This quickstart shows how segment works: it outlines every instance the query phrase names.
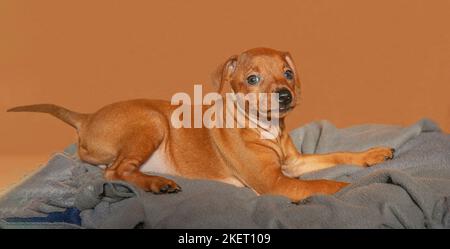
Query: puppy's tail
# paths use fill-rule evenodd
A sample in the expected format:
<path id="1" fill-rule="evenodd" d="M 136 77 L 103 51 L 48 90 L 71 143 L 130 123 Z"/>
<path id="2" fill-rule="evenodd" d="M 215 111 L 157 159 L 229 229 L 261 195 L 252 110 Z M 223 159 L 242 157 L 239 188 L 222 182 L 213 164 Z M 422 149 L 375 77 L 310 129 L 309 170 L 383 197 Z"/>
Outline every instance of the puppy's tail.
<path id="1" fill-rule="evenodd" d="M 83 114 L 71 111 L 65 108 L 52 104 L 35 104 L 37 105 L 32 105 L 20 106 L 12 108 L 7 110 L 7 112 L 34 112 L 47 113 L 61 120 L 75 128 L 79 129 L 84 121 L 88 118 L 89 114 Z"/>

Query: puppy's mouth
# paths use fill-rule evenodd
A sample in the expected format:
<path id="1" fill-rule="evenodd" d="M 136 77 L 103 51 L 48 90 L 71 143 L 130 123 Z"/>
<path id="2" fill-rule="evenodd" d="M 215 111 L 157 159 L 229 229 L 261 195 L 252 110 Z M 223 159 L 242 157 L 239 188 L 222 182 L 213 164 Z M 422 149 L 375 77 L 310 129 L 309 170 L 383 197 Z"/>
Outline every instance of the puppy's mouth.
<path id="1" fill-rule="evenodd" d="M 274 113 L 278 113 L 278 115 L 283 115 L 292 110 L 296 106 L 281 106 L 277 109 L 279 110 L 273 109 L 271 110 L 267 110 L 267 114 L 270 115 Z"/>
<path id="2" fill-rule="evenodd" d="M 293 106 L 280 106 L 279 108 L 279 112 L 282 113 L 288 112 L 289 111 L 293 109 L 295 107 Z"/>

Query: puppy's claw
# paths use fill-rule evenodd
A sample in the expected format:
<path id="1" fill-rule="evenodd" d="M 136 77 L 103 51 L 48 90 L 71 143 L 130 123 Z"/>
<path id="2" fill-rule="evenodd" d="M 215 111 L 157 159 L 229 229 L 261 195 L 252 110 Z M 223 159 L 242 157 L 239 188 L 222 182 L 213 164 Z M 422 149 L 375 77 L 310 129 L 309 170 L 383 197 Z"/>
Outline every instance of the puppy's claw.
<path id="1" fill-rule="evenodd" d="M 181 187 L 177 185 L 176 188 L 173 188 L 169 189 L 168 193 L 177 193 L 182 191 Z"/>
<path id="2" fill-rule="evenodd" d="M 164 186 L 160 188 L 160 192 L 165 193 L 169 191 L 170 187 L 170 185 L 164 185 Z"/>

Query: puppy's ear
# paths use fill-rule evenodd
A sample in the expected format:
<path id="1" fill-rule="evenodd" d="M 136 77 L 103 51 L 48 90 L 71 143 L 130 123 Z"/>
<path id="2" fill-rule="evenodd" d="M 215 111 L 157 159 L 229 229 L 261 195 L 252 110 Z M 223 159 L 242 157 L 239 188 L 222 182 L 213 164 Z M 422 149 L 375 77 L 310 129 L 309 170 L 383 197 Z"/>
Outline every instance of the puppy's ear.
<path id="1" fill-rule="evenodd" d="M 217 92 L 221 94 L 225 91 L 226 84 L 228 84 L 230 80 L 232 75 L 235 71 L 236 69 L 238 56 L 234 55 L 229 58 L 226 62 L 220 65 L 216 71 L 213 76 L 213 83 L 216 88 L 217 88 Z"/>
<path id="2" fill-rule="evenodd" d="M 301 85 L 300 82 L 298 75 L 298 71 L 292 58 L 292 57 L 289 52 L 285 52 L 285 59 L 289 66 L 292 70 L 294 74 L 295 82 L 295 91 L 297 96 L 300 96 Z"/>

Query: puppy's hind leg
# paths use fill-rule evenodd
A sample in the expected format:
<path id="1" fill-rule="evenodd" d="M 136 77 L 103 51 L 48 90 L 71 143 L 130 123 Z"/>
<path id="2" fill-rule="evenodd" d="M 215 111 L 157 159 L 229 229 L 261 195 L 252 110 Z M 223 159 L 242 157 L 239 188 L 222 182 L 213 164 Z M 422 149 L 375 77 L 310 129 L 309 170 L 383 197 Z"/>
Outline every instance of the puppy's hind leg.
<path id="1" fill-rule="evenodd" d="M 135 139 L 127 139 L 125 147 L 120 150 L 118 155 L 113 163 L 105 170 L 105 178 L 109 180 L 123 180 L 136 185 L 146 191 L 149 191 L 157 194 L 164 193 L 173 193 L 178 192 L 182 189 L 173 181 L 159 176 L 155 176 L 142 173 L 139 169 L 158 147 L 160 143 L 156 143 L 147 137 L 142 135 L 140 136 L 136 136 Z"/>

